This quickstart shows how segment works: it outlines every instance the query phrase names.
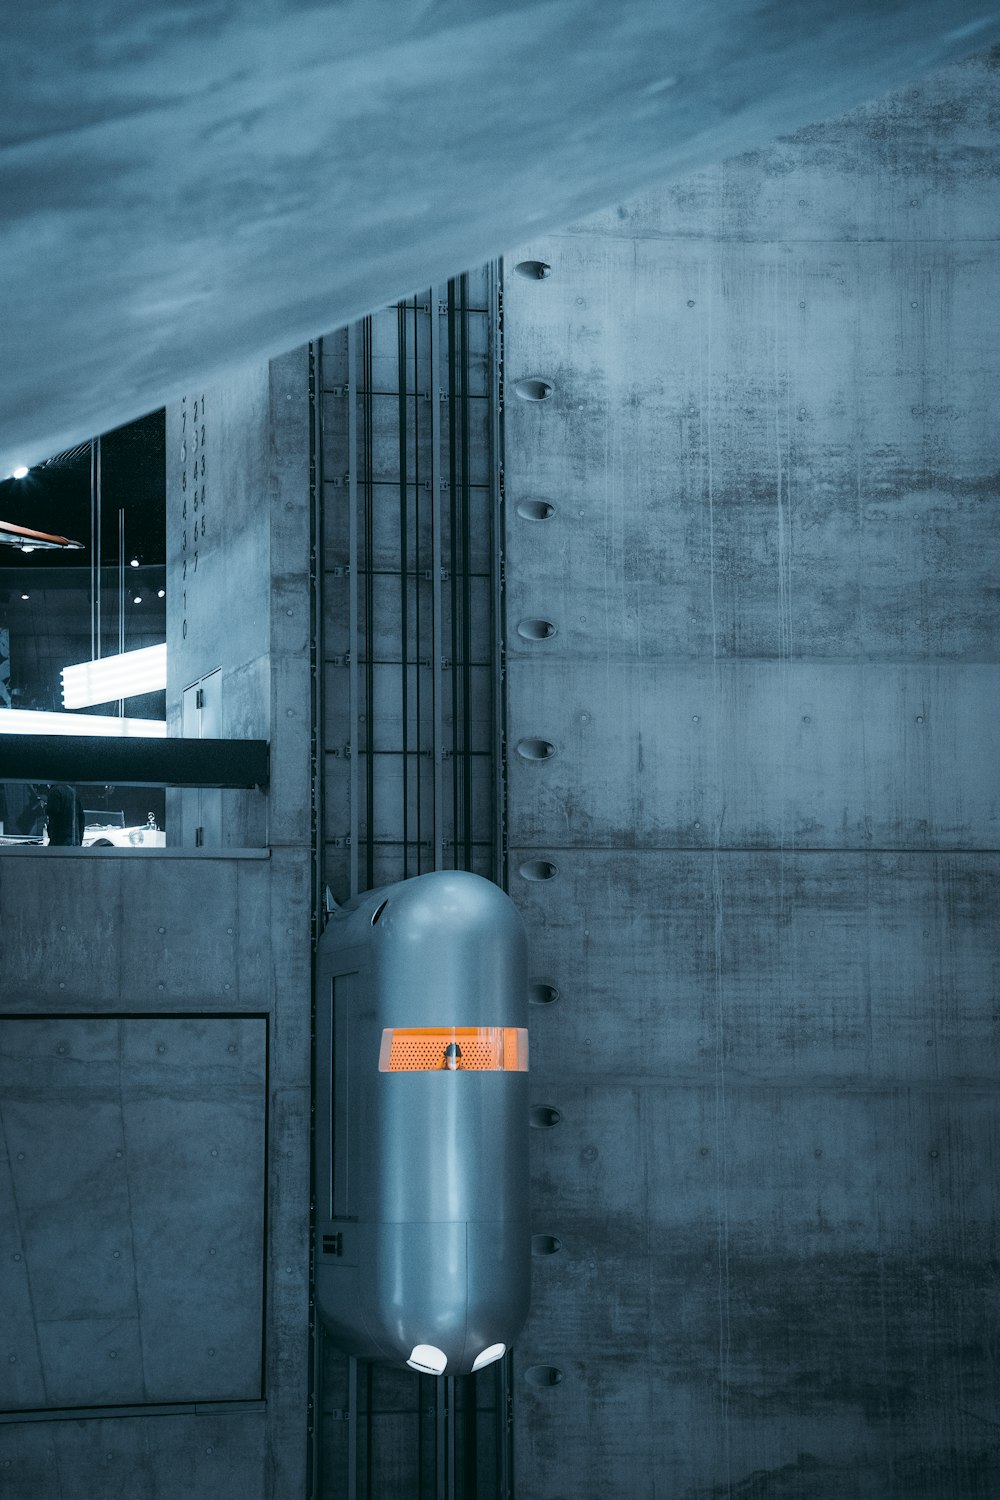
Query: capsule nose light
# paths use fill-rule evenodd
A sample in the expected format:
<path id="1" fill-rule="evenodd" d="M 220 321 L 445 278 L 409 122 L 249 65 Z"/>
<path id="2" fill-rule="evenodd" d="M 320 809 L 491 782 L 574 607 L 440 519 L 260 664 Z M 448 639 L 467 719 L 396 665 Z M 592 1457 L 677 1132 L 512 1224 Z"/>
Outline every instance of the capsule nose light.
<path id="1" fill-rule="evenodd" d="M 473 1373 L 502 1358 L 506 1351 L 506 1344 L 498 1343 L 485 1348 L 476 1358 L 472 1367 Z"/>
<path id="2" fill-rule="evenodd" d="M 420 1372 L 437 1376 L 443 1374 L 447 1364 L 447 1356 L 438 1347 L 427 1344 L 417 1344 L 413 1349 L 406 1363 L 412 1368 Z"/>

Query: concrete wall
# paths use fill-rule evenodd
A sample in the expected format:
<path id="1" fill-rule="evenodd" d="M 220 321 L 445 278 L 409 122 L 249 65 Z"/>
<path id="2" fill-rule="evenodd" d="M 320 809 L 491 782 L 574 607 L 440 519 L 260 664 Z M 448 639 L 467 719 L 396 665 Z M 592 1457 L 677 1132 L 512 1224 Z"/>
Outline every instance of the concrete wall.
<path id="1" fill-rule="evenodd" d="M 309 387 L 306 350 L 205 396 L 206 510 L 196 589 L 190 589 L 194 509 L 182 516 L 195 453 L 182 454 L 177 411 L 168 420 L 168 648 L 174 728 L 179 689 L 214 667 L 223 670 L 223 733 L 271 741 L 271 791 L 234 795 L 222 807 L 224 848 L 153 851 L 7 849 L 0 860 L 0 1075 L 5 1189 L 0 1193 L 1 1331 L 7 1341 L 0 1384 L 0 1495 L 48 1500 L 98 1496 L 179 1500 L 196 1495 L 272 1500 L 305 1494 L 307 1475 L 311 918 Z"/>
<path id="2" fill-rule="evenodd" d="M 506 259 L 506 439 L 511 888 L 527 919 L 535 979 L 559 996 L 532 1009 L 533 1100 L 562 1112 L 555 1128 L 533 1131 L 534 1228 L 561 1241 L 557 1253 L 536 1256 L 533 1311 L 517 1353 L 516 1441 L 520 1492 L 539 1500 L 582 1494 L 701 1500 L 729 1496 L 956 1500 L 1000 1491 L 996 1433 L 996 940 L 998 848 L 997 370 L 1000 201 L 993 174 L 1000 85 L 992 60 L 983 58 L 888 100 L 521 247 Z M 528 375 L 553 382 L 548 401 L 520 401 L 511 386 Z M 517 624 L 541 616 L 558 628 L 547 640 L 523 640 Z M 527 736 L 553 744 L 549 760 L 524 759 L 515 748 Z M 552 265 L 547 280 L 525 280 L 512 267 L 528 257 Z M 521 867 L 540 858 L 556 869 L 549 881 L 525 879 Z M 517 513 L 536 498 L 555 507 L 546 521 Z"/>
<path id="3" fill-rule="evenodd" d="M 170 734 L 183 734 L 182 696 L 186 687 L 221 669 L 221 719 L 216 733 L 224 737 L 270 739 L 275 770 L 269 799 L 256 792 L 173 792 L 168 795 L 168 840 L 174 844 L 192 844 L 194 825 L 206 822 L 206 841 L 233 847 L 309 843 L 308 763 L 310 730 L 309 627 L 309 429 L 307 349 L 300 349 L 268 365 L 249 368 L 224 386 L 188 397 L 167 409 L 168 721 Z M 210 796 L 221 804 L 212 814 L 205 803 Z"/>
<path id="4" fill-rule="evenodd" d="M 265 1497 L 303 1493 L 306 1449 L 309 1018 L 308 874 L 288 851 L 62 851 L 6 850 L 0 863 L 4 958 L 0 1059 L 3 1069 L 4 1192 L 2 1217 L 4 1372 L 0 1434 L 0 1495 L 44 1500 L 93 1495 Z"/>

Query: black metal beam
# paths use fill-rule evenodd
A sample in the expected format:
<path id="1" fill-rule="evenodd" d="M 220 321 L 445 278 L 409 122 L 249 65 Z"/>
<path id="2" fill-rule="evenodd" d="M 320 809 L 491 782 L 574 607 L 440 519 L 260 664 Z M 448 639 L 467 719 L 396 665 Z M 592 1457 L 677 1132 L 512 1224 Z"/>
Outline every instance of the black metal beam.
<path id="1" fill-rule="evenodd" d="M 265 740 L 120 738 L 103 736 L 18 734 L 0 736 L 0 782 L 94 784 L 98 785 L 233 788 L 267 788 L 269 778 L 269 743 Z"/>

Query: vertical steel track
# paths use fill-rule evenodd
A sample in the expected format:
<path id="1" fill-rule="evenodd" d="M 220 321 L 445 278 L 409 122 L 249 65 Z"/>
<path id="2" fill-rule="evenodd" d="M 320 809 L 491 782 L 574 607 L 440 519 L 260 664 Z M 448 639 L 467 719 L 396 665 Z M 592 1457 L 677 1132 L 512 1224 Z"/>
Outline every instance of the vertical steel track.
<path id="1" fill-rule="evenodd" d="M 118 654 L 124 653 L 125 647 L 125 511 L 121 507 L 118 512 Z M 118 701 L 118 711 L 120 718 L 125 716 L 125 700 L 121 697 Z"/>
<path id="2" fill-rule="evenodd" d="M 91 633 L 91 660 L 97 659 L 97 625 L 96 621 L 97 597 L 97 549 L 96 545 L 97 525 L 96 500 L 96 439 L 90 439 L 90 579 Z"/>
<path id="3" fill-rule="evenodd" d="M 346 1418 L 348 1426 L 348 1443 L 346 1500 L 357 1500 L 358 1442 L 358 1414 L 357 1410 L 358 1360 L 350 1355 L 347 1362 L 347 1399 Z"/>
<path id="4" fill-rule="evenodd" d="M 365 703 L 366 781 L 365 792 L 366 814 L 366 889 L 374 885 L 375 838 L 374 834 L 375 780 L 374 759 L 375 722 L 374 699 L 374 662 L 375 652 L 374 629 L 374 542 L 373 533 L 374 499 L 373 454 L 374 449 L 372 387 L 372 321 L 369 317 L 363 325 L 364 361 L 364 414 L 365 580 Z"/>
<path id="5" fill-rule="evenodd" d="M 431 488 L 431 561 L 432 609 L 431 668 L 433 788 L 432 869 L 437 870 L 443 867 L 444 832 L 443 777 L 444 740 L 443 667 L 443 649 L 441 470 L 442 437 L 441 424 L 441 385 L 439 315 L 441 306 L 436 289 L 432 288 L 429 294 L 429 345 L 431 424 L 430 482 Z"/>
<path id="6" fill-rule="evenodd" d="M 397 308 L 398 417 L 399 435 L 399 514 L 400 654 L 401 733 L 402 737 L 401 772 L 402 800 L 402 877 L 409 877 L 409 842 L 410 834 L 409 801 L 410 759 L 409 734 L 409 592 L 408 523 L 407 380 L 406 303 L 400 303 Z"/>
<path id="7" fill-rule="evenodd" d="M 327 486 L 327 618 L 334 652 L 327 660 L 328 785 L 324 876 L 338 899 L 427 869 L 470 868 L 505 884 L 503 614 L 502 337 L 499 266 L 433 287 L 326 340 L 316 376 L 329 430 L 321 463 Z M 361 1364 L 326 1348 L 322 1372 L 329 1396 L 326 1474 L 315 1455 L 316 1496 L 352 1500 L 512 1500 L 510 1356 L 479 1376 L 433 1378 Z M 322 1383 L 316 1370 L 316 1428 L 320 1428 Z M 412 1442 L 400 1437 L 412 1420 Z"/>
<path id="8" fill-rule="evenodd" d="M 311 729 L 310 746 L 312 876 L 311 881 L 312 931 L 315 943 L 323 927 L 323 863 L 325 782 L 323 760 L 325 692 L 324 637 L 325 536 L 324 532 L 322 423 L 321 396 L 323 381 L 321 340 L 309 344 L 309 395 L 310 429 L 309 478 L 310 498 L 310 548 L 309 571 L 310 601 L 310 657 Z"/>
<path id="9" fill-rule="evenodd" d="M 506 606 L 504 539 L 506 522 L 506 495 L 504 469 L 504 351 L 503 328 L 503 263 L 501 259 L 490 267 L 490 322 L 488 352 L 490 392 L 489 417 L 491 504 L 490 590 L 492 617 L 491 681 L 492 687 L 491 720 L 494 742 L 493 787 L 493 825 L 494 881 L 506 891 L 508 883 L 506 797 L 507 773 Z"/>
<path id="10" fill-rule="evenodd" d="M 347 332 L 347 445 L 348 531 L 348 672 L 349 734 L 347 745 L 349 756 L 349 896 L 358 894 L 358 858 L 359 824 L 358 789 L 359 745 L 359 668 L 358 587 L 359 552 L 358 535 L 358 447 L 357 328 L 353 324 Z"/>
<path id="11" fill-rule="evenodd" d="M 490 333 L 488 351 L 490 397 L 491 563 L 490 589 L 492 618 L 491 681 L 492 692 L 491 717 L 494 747 L 493 780 L 493 845 L 495 882 L 506 890 L 508 886 L 507 833 L 507 801 L 506 580 L 504 541 L 506 526 L 506 494 L 504 464 L 505 370 L 503 301 L 503 260 L 490 266 Z M 496 1491 L 491 1500 L 514 1500 L 513 1356 L 510 1349 L 495 1367 L 495 1411 Z"/>
<path id="12" fill-rule="evenodd" d="M 90 566 L 91 574 L 91 659 L 96 660 L 102 656 L 101 586 L 102 580 L 102 471 L 101 440 L 99 435 L 90 443 L 91 531 Z"/>
<path id="13" fill-rule="evenodd" d="M 450 601 L 451 641 L 450 659 L 452 726 L 451 760 L 452 772 L 452 820 L 453 844 L 457 852 L 460 836 L 460 801 L 457 768 L 460 763 L 460 695 L 459 618 L 456 603 L 456 592 L 459 575 L 459 530 L 457 508 L 459 493 L 458 416 L 460 375 L 457 370 L 456 319 L 456 297 L 455 284 L 452 280 L 448 286 L 447 310 L 448 328 L 448 412 L 450 539 Z"/>
<path id="14" fill-rule="evenodd" d="M 471 737 L 470 719 L 471 701 L 471 624 L 472 618 L 470 536 L 470 452 L 468 276 L 463 274 L 459 283 L 460 309 L 460 359 L 459 372 L 461 399 L 461 567 L 462 593 L 461 610 L 462 630 L 461 645 L 463 754 L 462 759 L 462 825 L 463 848 L 462 869 L 473 870 L 472 844 L 473 838 Z"/>
<path id="15" fill-rule="evenodd" d="M 425 846 L 423 814 L 424 747 L 423 742 L 422 685 L 424 675 L 421 653 L 421 603 L 422 557 L 421 476 L 420 389 L 421 379 L 419 326 L 421 306 L 415 296 L 413 302 L 413 355 L 414 377 L 412 424 L 413 439 L 414 515 L 414 560 L 412 573 L 414 581 L 414 649 L 413 653 L 416 745 L 414 758 L 417 843 L 416 848 L 416 874 L 422 873 L 425 867 L 423 853 Z"/>
<path id="16" fill-rule="evenodd" d="M 313 955 L 324 924 L 323 870 L 325 773 L 323 747 L 325 669 L 323 592 L 325 581 L 322 430 L 322 344 L 318 341 L 309 344 L 309 400 L 310 434 L 309 471 L 310 532 L 309 586 L 310 590 L 310 674 L 311 696 L 310 768 L 311 791 L 311 931 Z M 317 1318 L 314 1299 L 310 1294 L 309 1318 L 308 1453 L 308 1494 L 314 1498 L 322 1493 L 322 1379 L 323 1345 L 322 1327 Z M 310 1175 L 310 1246 L 315 1244 L 316 1184 L 313 1166 Z M 313 1056 L 316 1038 L 315 986 L 313 982 L 310 1020 Z"/>

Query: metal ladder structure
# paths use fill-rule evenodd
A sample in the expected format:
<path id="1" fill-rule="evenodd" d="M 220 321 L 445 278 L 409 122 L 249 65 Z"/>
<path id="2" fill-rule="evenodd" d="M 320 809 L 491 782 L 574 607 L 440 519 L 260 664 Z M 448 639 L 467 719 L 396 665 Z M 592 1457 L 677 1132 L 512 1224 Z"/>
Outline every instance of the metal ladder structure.
<path id="1" fill-rule="evenodd" d="M 329 335 L 312 347 L 313 459 L 313 747 L 315 886 L 319 932 L 323 890 L 341 900 L 372 887 L 440 868 L 471 870 L 505 885 L 505 737 L 503 575 L 502 265 L 494 262 Z M 312 1498 L 323 1500 L 513 1500 L 511 1355 L 476 1376 L 437 1378 L 360 1363 L 329 1347 L 313 1317 Z"/>

